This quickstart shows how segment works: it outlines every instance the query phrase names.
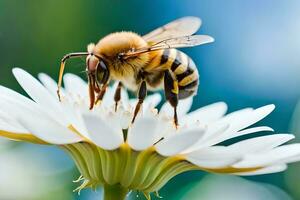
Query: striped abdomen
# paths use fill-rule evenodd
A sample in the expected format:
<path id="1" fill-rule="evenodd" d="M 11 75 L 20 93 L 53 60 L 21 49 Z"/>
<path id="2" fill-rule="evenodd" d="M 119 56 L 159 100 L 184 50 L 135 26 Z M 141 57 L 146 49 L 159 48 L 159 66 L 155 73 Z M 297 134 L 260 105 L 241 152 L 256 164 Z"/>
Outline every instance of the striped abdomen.
<path id="1" fill-rule="evenodd" d="M 192 59 L 184 53 L 176 49 L 165 49 L 157 53 L 151 61 L 146 68 L 150 71 L 154 72 L 156 70 L 170 70 L 178 82 L 179 87 L 179 91 L 178 95 L 179 99 L 183 99 L 195 94 L 197 92 L 199 81 L 199 76 L 198 71 Z M 157 74 L 158 76 L 162 74 Z"/>

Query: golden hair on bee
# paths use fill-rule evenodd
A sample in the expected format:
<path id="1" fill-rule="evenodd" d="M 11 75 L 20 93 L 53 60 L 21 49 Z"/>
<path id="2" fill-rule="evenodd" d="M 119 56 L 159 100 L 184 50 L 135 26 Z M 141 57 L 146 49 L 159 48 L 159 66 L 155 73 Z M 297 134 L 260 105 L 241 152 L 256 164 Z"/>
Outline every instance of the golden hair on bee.
<path id="1" fill-rule="evenodd" d="M 118 57 L 121 53 L 133 51 L 136 49 L 147 47 L 147 43 L 142 37 L 135 33 L 131 32 L 127 32 L 123 31 L 124 32 L 120 32 L 112 33 L 106 36 L 99 41 L 95 46 L 92 52 L 97 55 L 101 55 L 107 59 L 107 63 L 111 71 L 111 75 L 113 79 L 125 79 L 129 76 L 133 76 L 135 72 L 139 71 L 149 60 L 149 57 L 147 53 L 139 55 L 140 56 L 130 58 L 130 59 L 123 60 Z"/>
<path id="2" fill-rule="evenodd" d="M 192 59 L 182 52 L 176 49 L 177 48 L 197 46 L 203 44 L 213 42 L 213 38 L 206 35 L 193 35 L 199 28 L 201 24 L 201 20 L 196 17 L 183 17 L 167 24 L 143 36 L 137 34 L 132 32 L 120 32 L 112 33 L 99 40 L 96 44 L 91 43 L 87 47 L 87 52 L 71 53 L 64 56 L 61 62 L 58 85 L 58 95 L 60 99 L 59 90 L 61 86 L 63 73 L 66 60 L 73 57 L 86 56 L 86 69 L 88 77 L 88 81 L 90 98 L 90 110 L 96 104 L 101 101 L 111 80 L 119 82 L 114 97 L 116 111 L 121 97 L 121 88 L 124 86 L 129 89 L 137 92 L 138 102 L 135 108 L 132 123 L 133 123 L 147 94 L 148 89 L 155 90 L 160 89 L 164 89 L 166 98 L 174 109 L 174 122 L 177 127 L 178 123 L 176 108 L 178 104 L 178 100 L 192 96 L 196 94 L 198 89 L 199 79 L 198 71 Z"/>

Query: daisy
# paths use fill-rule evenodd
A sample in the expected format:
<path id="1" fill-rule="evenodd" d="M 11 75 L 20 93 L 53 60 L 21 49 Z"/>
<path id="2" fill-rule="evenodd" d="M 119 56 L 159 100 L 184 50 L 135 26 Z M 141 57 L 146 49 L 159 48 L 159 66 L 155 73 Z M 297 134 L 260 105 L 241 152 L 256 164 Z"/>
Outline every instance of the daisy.
<path id="1" fill-rule="evenodd" d="M 65 75 L 64 80 L 65 87 L 62 93 L 61 103 L 56 96 L 56 82 L 45 74 L 39 74 L 39 81 L 22 69 L 14 68 L 13 73 L 18 82 L 30 97 L 26 97 L 0 85 L 0 135 L 9 139 L 47 145 L 56 145 L 70 154 L 82 175 L 76 180 L 82 184 L 75 190 L 79 191 L 84 188 L 95 188 L 99 186 L 104 187 L 104 199 L 125 199 L 128 192 L 135 190 L 143 192 L 149 200 L 152 192 L 157 192 L 173 177 L 181 173 L 192 170 L 202 170 L 214 173 L 241 175 L 253 175 L 279 172 L 285 170 L 288 163 L 298 161 L 300 157 L 300 144 L 282 145 L 295 137 L 290 134 L 274 134 L 256 137 L 228 145 L 222 145 L 222 142 L 244 135 L 264 131 L 274 131 L 269 127 L 265 126 L 253 127 L 252 125 L 264 118 L 274 110 L 274 105 L 268 105 L 256 109 L 248 108 L 233 112 L 226 115 L 227 107 L 226 103 L 220 102 L 189 112 L 192 102 L 191 98 L 180 102 L 178 113 L 181 127 L 174 128 L 170 104 L 164 104 L 159 112 L 155 108 L 162 98 L 157 94 L 148 96 L 141 111 L 132 125 L 131 121 L 136 100 L 129 99 L 126 92 L 122 91 L 122 100 L 116 112 L 114 107 L 113 96 L 114 89 L 109 89 L 101 105 L 96 106 L 93 110 L 89 110 L 89 104 L 87 84 L 77 76 L 70 74 Z"/>

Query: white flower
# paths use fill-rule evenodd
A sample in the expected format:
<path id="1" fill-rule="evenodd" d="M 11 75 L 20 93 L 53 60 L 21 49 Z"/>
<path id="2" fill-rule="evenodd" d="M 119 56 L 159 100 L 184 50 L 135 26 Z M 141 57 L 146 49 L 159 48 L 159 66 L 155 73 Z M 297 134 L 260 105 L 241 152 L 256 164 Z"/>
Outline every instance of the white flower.
<path id="1" fill-rule="evenodd" d="M 247 108 L 225 115 L 228 106 L 223 102 L 215 103 L 188 113 L 192 103 L 192 98 L 180 101 L 178 111 L 180 126 L 177 130 L 173 124 L 171 107 L 167 103 L 163 105 L 159 112 L 154 108 L 160 102 L 161 98 L 159 94 L 150 95 L 146 98 L 142 110 L 133 124 L 130 123 L 133 115 L 133 110 L 136 100 L 129 99 L 126 92 L 122 91 L 122 101 L 116 113 L 114 109 L 113 95 L 114 89 L 110 88 L 101 104 L 90 111 L 89 104 L 87 84 L 77 76 L 70 74 L 64 76 L 65 88 L 62 92 L 62 102 L 59 101 L 56 95 L 56 83 L 48 76 L 44 74 L 39 75 L 40 82 L 22 69 L 16 68 L 13 73 L 19 83 L 31 98 L 30 99 L 0 85 L 0 135 L 11 139 L 31 142 L 41 144 L 52 144 L 57 145 L 69 152 L 75 161 L 84 179 L 83 185 L 79 189 L 86 187 L 94 187 L 101 185 L 120 190 L 123 196 L 130 190 L 141 190 L 147 197 L 150 192 L 158 191 L 167 181 L 177 174 L 190 170 L 203 170 L 211 172 L 244 175 L 252 175 L 278 172 L 286 169 L 287 163 L 298 161 L 300 157 L 300 144 L 282 145 L 295 137 L 289 134 L 274 134 L 247 139 L 230 145 L 220 145 L 221 142 L 244 135 L 264 131 L 273 131 L 272 128 L 264 126 L 252 127 L 252 125 L 264 118 L 273 111 L 274 105 L 263 106 L 257 109 Z"/>

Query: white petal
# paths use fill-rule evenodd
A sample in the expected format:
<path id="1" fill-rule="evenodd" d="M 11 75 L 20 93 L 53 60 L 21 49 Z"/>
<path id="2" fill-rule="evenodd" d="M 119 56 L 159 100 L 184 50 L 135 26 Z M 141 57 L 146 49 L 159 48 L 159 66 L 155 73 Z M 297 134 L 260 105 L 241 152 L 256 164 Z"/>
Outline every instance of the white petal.
<path id="1" fill-rule="evenodd" d="M 164 156 L 170 156 L 178 154 L 184 151 L 189 147 L 197 142 L 203 135 L 205 131 L 205 129 L 195 129 L 197 130 L 192 130 L 185 132 L 171 134 L 169 137 L 167 137 L 155 145 L 156 149 L 158 153 Z"/>
<path id="2" fill-rule="evenodd" d="M 51 77 L 44 73 L 40 73 L 39 75 L 38 73 L 38 77 L 39 79 L 48 91 L 56 98 L 57 98 L 57 84 Z M 60 92 L 62 96 L 63 94 L 64 96 L 64 92 L 65 92 L 63 88 L 62 87 Z"/>
<path id="3" fill-rule="evenodd" d="M 273 131 L 271 132 L 275 131 L 271 128 L 266 126 L 261 126 L 259 127 L 255 127 L 242 130 L 243 131 L 238 131 L 236 135 L 235 133 L 235 137 L 236 137 L 252 133 L 260 132 L 265 131 Z"/>
<path id="4" fill-rule="evenodd" d="M 294 144 L 286 145 L 275 148 L 268 152 L 256 154 L 249 155 L 244 157 L 244 159 L 240 162 L 235 164 L 234 167 L 240 168 L 257 167 L 266 166 L 275 164 L 280 163 L 285 163 L 285 160 L 287 160 L 292 157 L 299 156 L 300 154 L 300 144 L 296 143 L 298 144 Z"/>
<path id="5" fill-rule="evenodd" d="M 0 100 L 4 100 L 6 102 L 14 102 L 23 106 L 28 107 L 26 108 L 31 108 L 35 106 L 37 104 L 30 99 L 8 88 L 1 86 L 0 87 Z M 9 110 L 6 111 L 12 115 L 16 115 L 18 113 L 9 112 Z M 6 107 L 2 106 L 0 108 L 4 108 Z"/>
<path id="6" fill-rule="evenodd" d="M 300 155 L 295 155 L 297 156 L 293 156 L 283 160 L 285 161 L 283 162 L 288 163 L 299 162 L 300 160 Z"/>
<path id="7" fill-rule="evenodd" d="M 184 100 L 179 100 L 179 102 L 177 108 L 177 113 L 179 117 L 182 116 L 184 116 L 190 109 L 192 105 L 193 99 L 191 96 L 190 98 L 182 99 Z M 173 116 L 174 109 L 173 108 L 170 104 L 169 102 L 165 102 L 160 110 L 160 113 L 165 113 L 169 115 L 169 116 Z"/>
<path id="8" fill-rule="evenodd" d="M 256 127 L 245 129 L 241 131 L 236 132 L 235 133 L 233 129 L 228 129 L 221 137 L 217 137 L 214 143 L 211 145 L 219 143 L 226 140 L 240 136 L 246 135 L 248 134 L 260 132 L 265 131 L 269 131 L 273 132 L 274 130 L 271 128 L 266 126 L 262 126 L 260 127 Z"/>
<path id="9" fill-rule="evenodd" d="M 66 99 L 65 98 L 63 102 L 61 102 L 63 106 L 65 112 L 68 117 L 69 120 L 72 125 L 73 128 L 81 134 L 84 138 L 89 139 L 89 136 L 81 115 L 81 109 L 82 109 L 80 105 L 70 102 Z M 87 107 L 86 108 L 87 110 Z"/>
<path id="10" fill-rule="evenodd" d="M 121 105 L 118 109 L 117 113 L 118 113 L 119 118 L 119 122 L 121 129 L 128 129 L 128 128 L 131 123 L 132 117 L 133 119 L 133 114 L 131 112 L 127 111 L 126 112 L 122 106 Z"/>
<path id="11" fill-rule="evenodd" d="M 86 82 L 82 80 L 79 76 L 73 74 L 67 73 L 69 74 L 65 74 L 63 78 L 64 82 L 65 89 L 67 93 L 72 93 L 70 94 L 77 96 L 75 95 L 79 95 L 82 97 L 88 97 L 88 88 Z"/>
<path id="12" fill-rule="evenodd" d="M 161 102 L 162 98 L 160 94 L 158 93 L 153 94 L 148 96 L 147 97 L 144 102 L 144 104 L 143 102 L 145 108 L 147 109 L 152 108 L 154 108 Z"/>
<path id="13" fill-rule="evenodd" d="M 222 102 L 219 102 L 212 104 L 198 109 L 188 114 L 182 120 L 183 123 L 189 123 L 193 122 L 198 121 L 202 123 L 209 123 L 217 120 L 223 116 L 226 112 L 227 111 L 227 107 L 226 103 Z"/>
<path id="14" fill-rule="evenodd" d="M 196 143 L 186 150 L 184 153 L 187 153 L 205 148 L 214 145 L 212 144 L 220 143 L 216 140 L 221 137 L 229 127 L 229 125 L 227 124 L 219 123 L 215 123 L 213 124 L 208 126 L 206 132 L 205 132 L 203 137 Z"/>
<path id="15" fill-rule="evenodd" d="M 249 139 L 238 142 L 227 147 L 234 151 L 239 151 L 245 153 L 252 153 L 265 152 L 285 143 L 294 138 L 294 136 L 290 134 L 275 134 L 271 135 L 263 136 Z"/>
<path id="16" fill-rule="evenodd" d="M 159 122 L 159 127 L 156 129 L 159 130 L 164 133 L 164 137 L 168 137 L 173 134 L 177 132 L 178 132 L 178 131 L 174 125 L 174 123 L 173 118 L 171 118 L 167 116 L 160 114 L 158 116 L 160 123 Z"/>
<path id="17" fill-rule="evenodd" d="M 239 111 L 229 116 L 225 117 L 226 121 L 231 122 L 231 127 L 230 131 L 236 131 L 241 130 L 250 126 L 261 120 L 271 113 L 274 109 L 276 107 L 272 104 L 270 105 L 264 106 L 254 110 L 244 109 L 239 112 Z"/>
<path id="18" fill-rule="evenodd" d="M 123 139 L 123 134 L 121 129 L 115 129 L 112 127 L 102 119 L 94 114 L 90 113 L 85 113 L 87 114 L 83 114 L 83 119 L 85 123 L 87 129 L 89 133 L 90 138 L 95 144 L 104 149 L 108 150 L 112 150 L 117 148 L 124 142 Z"/>
<path id="19" fill-rule="evenodd" d="M 213 146 L 215 147 L 210 147 L 193 152 L 190 153 L 186 155 L 186 159 L 196 165 L 203 168 L 221 168 L 230 166 L 232 164 L 236 163 L 240 157 L 241 156 L 239 152 L 233 151 L 226 147 L 220 146 Z"/>
<path id="20" fill-rule="evenodd" d="M 246 176 L 261 175 L 265 174 L 276 173 L 281 172 L 287 169 L 287 165 L 285 164 L 282 164 L 278 165 L 268 166 L 258 170 L 250 172 L 246 172 L 234 173 L 233 174 L 237 175 Z"/>
<path id="21" fill-rule="evenodd" d="M 113 87 L 107 87 L 106 92 L 101 103 L 101 107 L 102 106 L 108 107 L 111 106 L 114 99 L 114 93 L 115 91 Z"/>
<path id="22" fill-rule="evenodd" d="M 254 109 L 252 108 L 243 108 L 243 109 L 232 112 L 226 115 L 222 118 L 219 120 L 228 122 L 232 121 L 235 121 L 241 117 L 242 116 L 246 116 L 250 113 L 252 113 Z"/>
<path id="23" fill-rule="evenodd" d="M 38 109 L 33 101 L 22 95 L 21 95 L 14 91 L 10 89 L 0 86 L 0 105 L 1 103 L 0 112 L 0 118 L 1 124 L 2 124 L 0 129 L 5 131 L 19 133 L 28 133 L 28 131 L 17 122 L 16 119 L 19 115 L 20 109 L 18 109 L 17 105 L 21 105 L 26 108 L 31 109 L 29 108 L 34 108 Z M 5 105 L 10 104 L 10 107 Z M 24 110 L 22 112 L 26 114 Z"/>
<path id="24" fill-rule="evenodd" d="M 247 121 L 246 119 L 243 124 L 242 122 L 239 129 L 242 129 L 247 127 L 261 120 L 271 113 L 275 108 L 275 105 L 271 104 L 271 105 L 264 106 L 254 110 L 252 115 L 247 117 Z"/>
<path id="25" fill-rule="evenodd" d="M 70 131 L 65 127 L 62 126 L 54 120 L 31 100 L 9 89 L 2 87 L 0 87 L 1 94 L 2 98 L 0 98 L 1 105 L 0 110 L 5 113 L 10 113 L 10 116 L 14 119 L 23 127 L 29 132 L 43 140 L 48 142 L 57 144 L 68 143 L 72 143 L 82 139 L 74 133 Z M 57 130 L 62 131 L 57 133 Z"/>
<path id="26" fill-rule="evenodd" d="M 19 115 L 18 121 L 19 121 L 21 125 L 27 129 L 30 133 L 43 140 L 49 143 L 56 144 L 66 144 L 75 143 L 83 140 L 82 139 L 79 135 L 78 135 L 67 128 L 54 121 L 50 118 L 45 115 L 40 114 L 42 113 L 37 113 L 31 112 L 29 116 L 23 115 Z"/>
<path id="27" fill-rule="evenodd" d="M 18 122 L 12 117 L 8 115 L 10 114 L 0 111 L 0 130 L 9 132 L 14 133 L 23 134 L 27 134 L 30 132 L 22 126 L 21 126 L 19 122 Z"/>
<path id="28" fill-rule="evenodd" d="M 269 105 L 253 110 L 250 108 L 243 109 L 229 114 L 223 118 L 218 121 L 220 123 L 228 123 L 229 127 L 225 133 L 215 138 L 211 145 L 216 144 L 229 139 L 232 138 L 242 135 L 253 133 L 256 131 L 271 131 L 273 130 L 268 127 L 260 127 L 252 128 L 247 130 L 239 131 L 240 130 L 252 125 L 253 124 L 262 119 L 270 113 L 276 107 L 273 105 Z"/>
<path id="29" fill-rule="evenodd" d="M 0 102 L 1 106 L 0 108 L 0 112 L 4 114 L 9 113 L 10 118 L 17 119 L 19 115 L 29 115 L 33 111 L 43 112 L 43 109 L 42 109 L 34 102 L 28 98 L 10 89 L 0 86 Z"/>
<path id="30" fill-rule="evenodd" d="M 23 127 L 22 127 L 19 125 L 16 126 L 15 124 L 12 124 L 5 121 L 0 120 L 0 131 L 4 131 L 12 133 L 25 134 L 29 134 L 29 131 Z"/>
<path id="31" fill-rule="evenodd" d="M 155 116 L 149 116 L 147 117 L 142 117 L 137 119 L 128 130 L 128 144 L 134 149 L 138 151 L 144 150 L 145 149 L 151 146 L 161 138 L 163 137 L 163 133 L 159 130 L 157 130 L 159 126 L 158 125 L 158 121 Z"/>
<path id="32" fill-rule="evenodd" d="M 126 102 L 127 104 L 129 100 L 129 96 L 127 91 L 126 88 L 123 87 L 121 90 L 121 101 L 125 104 Z"/>
<path id="33" fill-rule="evenodd" d="M 47 91 L 43 85 L 27 72 L 19 68 L 13 68 L 13 73 L 19 83 L 22 87 L 27 93 L 27 94 L 31 96 L 31 98 L 41 106 L 45 107 L 43 108 L 48 108 L 47 111 L 51 116 L 59 122 L 65 124 L 63 125 L 68 125 L 68 122 L 67 122 L 62 108 L 58 100 L 51 95 L 49 91 Z"/>

